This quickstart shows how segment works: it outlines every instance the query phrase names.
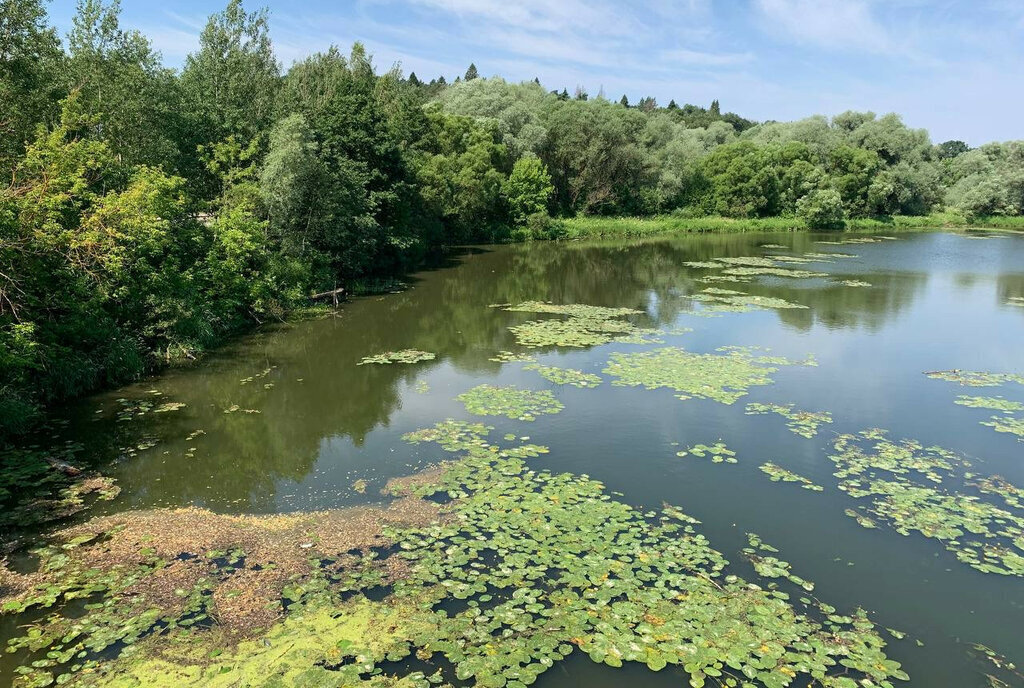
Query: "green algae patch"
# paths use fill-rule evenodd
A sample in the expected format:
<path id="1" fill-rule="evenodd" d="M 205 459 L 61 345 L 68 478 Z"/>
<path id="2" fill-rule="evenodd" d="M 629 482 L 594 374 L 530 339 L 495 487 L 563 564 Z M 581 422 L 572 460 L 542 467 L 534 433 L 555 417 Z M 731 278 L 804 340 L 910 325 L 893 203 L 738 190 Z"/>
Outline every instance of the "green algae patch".
<path id="1" fill-rule="evenodd" d="M 925 373 L 929 378 L 958 383 L 962 386 L 981 387 L 991 387 L 1000 386 L 1009 382 L 1024 384 L 1024 375 L 975 371 L 968 371 L 957 369 L 943 371 L 936 371 Z"/>
<path id="2" fill-rule="evenodd" d="M 729 463 L 734 464 L 738 463 L 735 452 L 730 449 L 720 440 L 713 445 L 698 444 L 676 453 L 678 457 L 693 456 L 704 458 L 710 458 L 712 463 Z"/>
<path id="3" fill-rule="evenodd" d="M 772 462 L 768 462 L 758 467 L 762 472 L 769 476 L 772 482 L 787 482 L 798 483 L 805 489 L 818 492 L 823 491 L 824 488 L 814 483 L 809 479 L 783 468 Z"/>
<path id="4" fill-rule="evenodd" d="M 399 680 L 376 676 L 365 676 L 373 671 L 374 663 L 384 661 L 393 651 L 403 652 L 403 638 L 410 633 L 409 619 L 415 617 L 413 610 L 359 597 L 343 603 L 322 598 L 295 608 L 283 621 L 273 626 L 260 638 L 243 641 L 225 652 L 211 653 L 200 642 L 183 643 L 165 650 L 158 656 L 137 661 L 130 658 L 98 668 L 95 678 L 83 682 L 105 688 L 172 688 L 176 686 L 231 688 L 241 685 L 323 686 L 351 685 L 409 687 L 428 685 L 422 674 Z"/>
<path id="5" fill-rule="evenodd" d="M 830 457 L 838 469 L 834 474 L 841 479 L 839 488 L 854 498 L 868 502 L 853 513 L 866 528 L 884 524 L 903 535 L 918 534 L 937 540 L 960 561 L 982 572 L 1024 577 L 1024 506 L 1020 499 L 1024 492 L 1001 477 L 981 478 L 964 485 L 963 491 L 945 487 L 956 478 L 978 477 L 964 470 L 971 465 L 950 451 L 937 447 L 925 447 L 911 439 L 893 443 L 877 430 L 837 436 Z M 993 502 L 992 497 L 1002 498 L 1002 506 Z"/>
<path id="6" fill-rule="evenodd" d="M 403 350 L 386 352 L 372 356 L 365 357 L 356 365 L 377 364 L 391 364 L 395 363 L 412 364 L 436 359 L 436 354 L 429 352 L 412 349 L 405 349 Z"/>
<path id="7" fill-rule="evenodd" d="M 530 321 L 509 327 L 520 345 L 529 348 L 538 348 L 551 346 L 572 347 L 590 347 L 614 342 L 627 343 L 659 343 L 657 330 L 638 327 L 623 318 L 629 315 L 643 315 L 643 311 L 627 308 L 614 308 L 577 304 L 563 305 L 532 301 L 503 308 L 507 311 L 569 316 L 565 319 L 556 318 Z"/>
<path id="8" fill-rule="evenodd" d="M 740 347 L 725 347 L 724 353 L 696 354 L 674 346 L 636 353 L 613 353 L 603 372 L 617 378 L 612 384 L 623 386 L 642 386 L 648 389 L 668 388 L 678 392 L 677 397 L 681 399 L 700 398 L 731 404 L 746 395 L 749 387 L 772 384 L 771 374 L 778 370 L 752 353 L 752 349 Z M 786 359 L 772 359 L 775 364 L 790 364 Z"/>
<path id="9" fill-rule="evenodd" d="M 535 363 L 524 366 L 524 370 L 531 370 L 537 372 L 548 381 L 561 385 L 569 385 L 581 388 L 591 388 L 599 386 L 603 382 L 602 377 L 574 369 L 543 365 Z"/>
<path id="10" fill-rule="evenodd" d="M 759 403 L 751 403 L 746 406 L 745 412 L 749 415 L 753 415 L 773 413 L 780 415 L 788 420 L 787 427 L 793 432 L 805 438 L 812 438 L 816 435 L 821 424 L 834 422 L 829 412 L 794 411 L 794 404 L 783 405 Z"/>
<path id="11" fill-rule="evenodd" d="M 465 406 L 468 412 L 476 415 L 493 416 L 504 416 L 514 420 L 533 421 L 540 415 L 560 413 L 565 406 L 556 399 L 552 393 L 546 390 L 538 391 L 521 389 L 514 386 L 501 387 L 485 384 L 473 388 L 457 397 Z"/>
<path id="12" fill-rule="evenodd" d="M 988 397 L 980 396 L 960 395 L 955 401 L 956 404 L 973 408 L 997 410 L 1009 413 L 1020 411 L 1024 411 L 1024 403 L 1007 400 L 1002 397 Z"/>

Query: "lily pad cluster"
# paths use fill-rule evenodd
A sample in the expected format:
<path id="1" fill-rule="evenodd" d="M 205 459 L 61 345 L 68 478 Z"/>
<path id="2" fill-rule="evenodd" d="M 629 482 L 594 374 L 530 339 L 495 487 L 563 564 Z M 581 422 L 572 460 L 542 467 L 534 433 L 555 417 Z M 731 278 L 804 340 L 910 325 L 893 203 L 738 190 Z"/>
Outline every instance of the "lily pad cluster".
<path id="1" fill-rule="evenodd" d="M 397 363 L 412 364 L 436 359 L 436 354 L 429 352 L 412 349 L 405 349 L 403 350 L 386 352 L 372 356 L 365 357 L 356 365 L 377 364 L 388 364 Z"/>
<path id="2" fill-rule="evenodd" d="M 488 359 L 489 361 L 502 363 L 519 362 L 532 362 L 537 359 L 531 354 L 506 351 L 498 351 L 496 355 Z"/>
<path id="3" fill-rule="evenodd" d="M 870 283 L 862 280 L 850 279 L 845 279 L 843 280 L 838 280 L 837 283 L 844 286 L 853 287 L 869 287 L 874 286 Z"/>
<path id="4" fill-rule="evenodd" d="M 929 378 L 958 383 L 963 386 L 982 387 L 992 387 L 999 386 L 1008 382 L 1015 382 L 1024 385 L 1024 375 L 1008 373 L 997 373 L 978 371 L 968 371 L 957 369 L 942 371 L 936 371 L 925 373 Z"/>
<path id="5" fill-rule="evenodd" d="M 726 312 L 745 312 L 769 309 L 806 309 L 807 306 L 790 302 L 780 298 L 747 294 L 737 291 L 712 287 L 704 289 L 701 293 L 690 294 L 689 299 L 706 304 L 701 314 L 705 313 L 712 314 Z"/>
<path id="6" fill-rule="evenodd" d="M 770 477 L 771 481 L 776 482 L 789 482 L 798 483 L 805 489 L 813 491 L 821 492 L 824 488 L 814 483 L 809 479 L 783 468 L 772 462 L 768 462 L 759 467 L 761 471 Z"/>
<path id="7" fill-rule="evenodd" d="M 800 264 L 812 262 L 828 262 L 828 259 L 785 256 L 749 256 L 745 257 L 724 257 L 706 261 L 695 261 L 683 262 L 684 266 L 703 269 L 721 269 L 719 276 L 732 277 L 742 280 L 762 276 L 770 276 L 796 278 L 825 277 L 827 273 L 784 267 L 788 264 Z"/>
<path id="8" fill-rule="evenodd" d="M 612 384 L 623 386 L 643 386 L 648 389 L 668 388 L 678 392 L 677 397 L 681 399 L 700 398 L 731 404 L 746 394 L 749 387 L 772 384 L 771 374 L 778 371 L 761 357 L 755 356 L 752 349 L 740 347 L 726 347 L 723 353 L 697 354 L 675 347 L 667 347 L 653 350 L 633 353 L 613 353 L 603 372 L 617 378 Z M 792 364 L 785 359 L 773 358 L 771 362 L 778 365 Z"/>
<path id="9" fill-rule="evenodd" d="M 456 397 L 465 405 L 468 412 L 476 415 L 493 416 L 503 416 L 513 419 L 532 422 L 538 415 L 556 414 L 564 409 L 564 405 L 556 399 L 552 393 L 546 390 L 536 391 L 523 389 L 513 386 L 499 387 L 487 384 L 482 384 Z"/>
<path id="10" fill-rule="evenodd" d="M 729 463 L 734 464 L 738 463 L 735 452 L 729 449 L 721 440 L 712 445 L 698 444 L 681 451 L 677 452 L 677 456 L 684 457 L 690 455 L 700 457 L 710 457 L 712 463 Z"/>
<path id="11" fill-rule="evenodd" d="M 757 534 L 747 533 L 749 546 L 742 550 L 745 557 L 750 561 L 758 575 L 764 578 L 783 578 L 811 593 L 814 589 L 814 584 L 794 574 L 790 564 L 773 556 L 780 550 L 763 542 Z"/>
<path id="12" fill-rule="evenodd" d="M 834 452 L 830 457 L 837 467 L 835 475 L 841 479 L 839 488 L 854 498 L 869 501 L 854 513 L 859 522 L 869 528 L 882 522 L 903 535 L 914 533 L 938 540 L 961 561 L 982 572 L 1024 577 L 1024 510 L 1020 501 L 1021 489 L 1000 478 L 981 479 L 960 487 L 957 482 L 976 475 L 964 470 L 971 465 L 950 451 L 937 447 L 925 447 L 913 441 L 892 442 L 877 430 L 838 436 L 833 446 Z M 994 503 L 993 497 L 1001 497 L 1002 505 Z"/>
<path id="13" fill-rule="evenodd" d="M 561 385 L 569 385 L 581 388 L 591 388 L 599 386 L 603 382 L 602 377 L 575 369 L 543 365 L 534 363 L 524 366 L 524 370 L 533 370 L 549 381 Z"/>
<path id="14" fill-rule="evenodd" d="M 960 395 L 954 403 L 972 408 L 988 409 L 1002 411 L 1008 413 L 1020 411 L 1024 411 L 1024 403 L 1008 400 L 1002 397 L 992 397 Z"/>
<path id="15" fill-rule="evenodd" d="M 584 347 L 606 344 L 610 342 L 631 343 L 657 343 L 657 330 L 637 327 L 623 318 L 629 315 L 636 315 L 644 312 L 628 308 L 611 308 L 579 304 L 562 305 L 533 301 L 505 307 L 505 311 L 569 316 L 565 319 L 557 318 L 530 321 L 509 327 L 520 346 L 535 348 L 551 346 Z"/>
<path id="16" fill-rule="evenodd" d="M 832 417 L 829 412 L 822 412 L 800 411 L 794 410 L 794 404 L 783 405 L 767 403 L 751 403 L 746 406 L 745 413 L 751 415 L 774 413 L 782 416 L 788 420 L 787 427 L 793 432 L 805 438 L 812 438 L 817 434 L 819 426 L 824 423 L 833 423 Z"/>

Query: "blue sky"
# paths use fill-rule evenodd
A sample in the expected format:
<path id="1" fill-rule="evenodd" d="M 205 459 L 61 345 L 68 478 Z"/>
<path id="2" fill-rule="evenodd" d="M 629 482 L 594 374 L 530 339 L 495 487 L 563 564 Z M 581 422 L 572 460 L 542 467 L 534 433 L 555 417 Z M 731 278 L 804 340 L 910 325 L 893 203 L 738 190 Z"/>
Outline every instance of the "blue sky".
<path id="1" fill-rule="evenodd" d="M 282 65 L 334 44 L 346 47 L 357 39 L 365 43 L 382 69 L 400 61 L 404 70 L 428 79 L 441 73 L 451 80 L 473 61 L 483 76 L 500 75 L 516 81 L 538 77 L 548 89 L 583 86 L 594 96 L 602 87 L 609 98 L 653 96 L 664 105 L 671 99 L 705 105 L 717 97 L 724 108 L 754 119 L 790 120 L 813 114 L 831 115 L 849 109 L 899 112 L 910 126 L 928 128 L 936 142 L 959 137 L 974 146 L 992 140 L 1024 139 L 1024 0 L 637 0 L 376 0 L 287 2 L 283 0 L 249 1 L 249 10 L 265 4 L 271 11 L 271 32 Z M 122 0 L 122 25 L 143 30 L 171 66 L 179 66 L 193 48 L 207 15 L 224 4 L 185 0 Z M 49 5 L 52 22 L 64 33 L 70 25 L 75 0 L 56 0 Z"/>

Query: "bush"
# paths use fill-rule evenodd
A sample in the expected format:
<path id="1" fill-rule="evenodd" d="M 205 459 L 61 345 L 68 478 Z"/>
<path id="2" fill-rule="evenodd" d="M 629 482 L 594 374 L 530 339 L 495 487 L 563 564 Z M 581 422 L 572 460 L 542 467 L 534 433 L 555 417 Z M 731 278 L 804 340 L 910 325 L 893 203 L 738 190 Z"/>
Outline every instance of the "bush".
<path id="1" fill-rule="evenodd" d="M 842 199 L 838 191 L 834 189 L 814 189 L 797 201 L 797 215 L 804 220 L 810 229 L 842 229 L 845 225 L 845 214 Z"/>

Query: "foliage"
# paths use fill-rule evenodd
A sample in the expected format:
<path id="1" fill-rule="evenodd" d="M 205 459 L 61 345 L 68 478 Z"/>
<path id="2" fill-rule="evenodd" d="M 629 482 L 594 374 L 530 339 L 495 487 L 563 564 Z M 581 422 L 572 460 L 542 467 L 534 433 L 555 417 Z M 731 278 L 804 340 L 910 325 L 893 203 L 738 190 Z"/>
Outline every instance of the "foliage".
<path id="1" fill-rule="evenodd" d="M 591 388 L 599 386 L 603 380 L 599 376 L 574 369 L 547 366 L 535 363 L 530 363 L 522 368 L 526 370 L 533 370 L 549 381 L 561 385 L 569 385 L 581 388 Z"/>
<path id="2" fill-rule="evenodd" d="M 751 403 L 746 406 L 745 413 L 750 414 L 761 414 L 774 413 L 782 416 L 788 420 L 787 426 L 792 432 L 809 439 L 817 435 L 819 425 L 823 423 L 832 423 L 832 415 L 828 412 L 821 412 L 799 411 L 794 410 L 794 404 L 783 405 L 759 403 Z"/>
<path id="3" fill-rule="evenodd" d="M 668 388 L 676 391 L 678 399 L 703 398 L 729 405 L 747 394 L 749 387 L 772 384 L 771 374 L 778 371 L 764 360 L 753 355 L 751 350 L 740 347 L 732 347 L 722 354 L 697 354 L 678 348 L 669 347 L 636 353 L 613 353 L 604 372 L 617 378 L 612 384 L 623 386 L 643 386 L 648 389 Z M 771 363 L 788 364 L 784 359 L 771 359 Z"/>
<path id="4" fill-rule="evenodd" d="M 373 364 L 409 363 L 408 364 L 432 360 L 437 357 L 434 353 L 410 349 L 387 352 L 373 356 L 363 358 L 357 365 Z"/>
<path id="5" fill-rule="evenodd" d="M 476 387 L 456 397 L 465 405 L 468 412 L 478 415 L 500 415 L 523 421 L 534 421 L 538 415 L 559 413 L 565 406 L 556 400 L 552 393 L 546 390 L 539 391 L 525 390 L 512 386 L 500 387 L 484 384 Z"/>

